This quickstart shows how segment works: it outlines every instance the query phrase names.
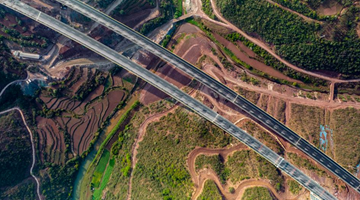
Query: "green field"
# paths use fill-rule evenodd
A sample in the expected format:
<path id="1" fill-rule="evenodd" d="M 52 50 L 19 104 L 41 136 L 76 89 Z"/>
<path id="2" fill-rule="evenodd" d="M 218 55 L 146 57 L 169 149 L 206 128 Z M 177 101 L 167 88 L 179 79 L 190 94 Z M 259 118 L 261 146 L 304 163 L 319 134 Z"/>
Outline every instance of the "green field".
<path id="1" fill-rule="evenodd" d="M 93 187 L 98 188 L 104 172 L 106 168 L 108 161 L 110 157 L 110 153 L 109 151 L 105 149 L 103 152 L 103 154 L 98 163 L 93 174 L 92 180 L 91 183 Z"/>
<path id="2" fill-rule="evenodd" d="M 115 159 L 113 158 L 111 158 L 107 167 L 105 173 L 103 177 L 99 188 L 95 189 L 94 193 L 93 194 L 93 199 L 97 200 L 101 199 L 101 197 L 102 193 L 106 186 L 109 180 L 113 170 L 115 162 Z"/>

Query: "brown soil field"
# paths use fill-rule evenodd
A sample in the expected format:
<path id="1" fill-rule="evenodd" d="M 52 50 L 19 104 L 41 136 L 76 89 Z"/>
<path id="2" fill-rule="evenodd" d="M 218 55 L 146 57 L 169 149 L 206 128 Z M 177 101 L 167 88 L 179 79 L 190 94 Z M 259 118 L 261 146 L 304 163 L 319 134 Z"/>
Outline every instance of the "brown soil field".
<path id="1" fill-rule="evenodd" d="M 271 67 L 266 65 L 263 63 L 249 57 L 250 56 L 256 57 L 256 55 L 247 47 L 240 42 L 236 43 L 241 45 L 241 50 L 231 42 L 226 40 L 226 39 L 215 33 L 214 34 L 215 38 L 222 44 L 227 48 L 232 51 L 235 55 L 237 57 L 242 61 L 248 64 L 254 68 L 265 73 L 277 78 L 285 80 L 292 82 L 296 82 L 301 83 L 300 81 L 290 78 L 283 74 L 279 71 Z"/>
<path id="2" fill-rule="evenodd" d="M 55 103 L 57 103 L 55 102 L 59 99 L 55 98 L 53 98 L 49 101 L 47 102 L 49 103 L 46 103 L 47 108 L 49 108 Z"/>
<path id="3" fill-rule="evenodd" d="M 104 90 L 104 85 L 100 85 L 100 86 L 96 88 L 93 92 L 91 92 L 88 96 L 84 101 L 84 102 L 88 102 L 92 100 L 101 95 Z"/>
<path id="4" fill-rule="evenodd" d="M 84 136 L 87 129 L 88 128 L 91 121 L 91 117 L 90 113 L 86 113 L 88 114 L 83 117 L 83 121 L 76 127 L 72 133 L 72 138 L 73 142 L 74 152 L 79 155 L 81 155 L 82 151 L 81 150 L 81 141 Z"/>
<path id="5" fill-rule="evenodd" d="M 159 63 L 160 59 L 149 52 L 144 50 L 145 51 L 139 50 L 134 56 L 135 59 L 144 66 L 147 66 L 147 68 L 151 68 L 155 66 Z"/>
<path id="6" fill-rule="evenodd" d="M 123 23 L 132 28 L 142 21 L 147 18 L 147 17 L 151 12 L 152 7 L 148 4 L 142 0 L 140 1 L 135 2 L 137 3 L 133 3 L 133 1 L 126 2 L 122 4 L 120 4 L 120 9 L 126 10 L 126 14 L 122 16 L 117 13 L 115 13 L 113 17 L 117 20 Z"/>
<path id="7" fill-rule="evenodd" d="M 340 13 L 343 7 L 343 6 L 339 4 L 339 3 L 334 0 L 327 0 L 316 10 L 318 14 L 323 15 L 337 15 L 335 14 Z"/>
<path id="8" fill-rule="evenodd" d="M 74 107 L 73 112 L 77 114 L 82 114 L 86 111 L 84 110 L 85 108 L 86 103 L 85 101 L 79 102 L 81 101 L 76 101 L 80 103 L 78 104 L 76 104 L 78 105 Z"/>
<path id="9" fill-rule="evenodd" d="M 77 76 L 80 76 L 80 79 L 76 82 L 69 88 L 72 92 L 73 96 L 75 93 L 83 83 L 87 80 L 87 76 L 86 75 L 88 70 L 87 68 L 83 68 L 83 72 L 81 74 L 79 70 L 79 72 L 74 74 L 74 78 L 72 79 L 76 79 Z"/>
<path id="10" fill-rule="evenodd" d="M 106 98 L 101 101 L 102 105 L 102 109 L 100 115 L 101 113 L 100 118 L 101 120 L 99 121 L 103 121 L 107 119 L 106 118 L 105 114 L 106 112 L 109 108 L 109 102 L 107 98 Z"/>
<path id="11" fill-rule="evenodd" d="M 116 75 L 112 75 L 112 82 L 113 80 L 112 86 L 123 86 L 123 82 L 121 76 L 121 74 L 122 72 L 118 73 Z"/>
<path id="12" fill-rule="evenodd" d="M 197 33 L 201 30 L 199 28 L 191 24 L 187 23 L 186 23 L 182 25 L 181 25 L 176 32 L 174 38 L 176 39 L 184 33 L 185 34 L 192 34 Z"/>
<path id="13" fill-rule="evenodd" d="M 49 103 L 53 98 L 54 97 L 49 97 L 41 95 L 40 98 L 45 104 Z"/>
<path id="14" fill-rule="evenodd" d="M 123 99 L 125 95 L 125 93 L 123 91 L 119 90 L 114 90 L 108 93 L 110 94 L 107 95 L 107 99 L 109 103 L 108 109 L 107 110 L 105 114 L 103 119 L 107 119 L 105 118 L 110 115 L 110 114 L 115 108 Z"/>
<path id="15" fill-rule="evenodd" d="M 68 100 L 68 98 L 66 97 L 61 97 L 63 98 L 58 98 L 56 102 L 49 107 L 49 109 L 53 109 L 54 110 L 60 107 L 60 105 L 64 103 L 64 101 L 67 102 Z"/>
<path id="16" fill-rule="evenodd" d="M 39 138 L 39 147 L 46 152 L 48 156 L 45 159 L 42 154 L 41 156 L 41 160 L 43 161 L 48 160 L 46 161 L 53 162 L 59 164 L 65 164 L 63 163 L 62 162 L 64 157 L 63 153 L 65 150 L 65 142 L 63 134 L 61 134 L 56 124 L 52 119 L 48 119 L 40 117 L 37 117 L 38 130 Z M 58 154 L 57 158 L 55 158 L 54 154 Z"/>

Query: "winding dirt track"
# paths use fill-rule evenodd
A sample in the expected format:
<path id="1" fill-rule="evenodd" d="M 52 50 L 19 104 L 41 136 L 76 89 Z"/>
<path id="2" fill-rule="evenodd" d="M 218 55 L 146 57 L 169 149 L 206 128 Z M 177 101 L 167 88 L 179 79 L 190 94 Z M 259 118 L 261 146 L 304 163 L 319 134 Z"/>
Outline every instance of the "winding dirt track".
<path id="1" fill-rule="evenodd" d="M 145 135 L 147 126 L 151 123 L 152 123 L 159 120 L 162 117 L 175 110 L 178 106 L 178 104 L 175 104 L 174 106 L 167 110 L 160 113 L 157 113 L 149 117 L 141 124 L 139 128 L 139 132 L 138 137 L 137 137 L 133 146 L 132 152 L 131 155 L 131 166 L 130 179 L 128 191 L 127 196 L 127 200 L 130 200 L 131 198 L 132 182 L 133 176 L 133 172 L 135 168 L 137 162 L 137 158 L 136 157 L 138 152 L 139 144 L 143 139 Z"/>
<path id="2" fill-rule="evenodd" d="M 313 19 L 302 14 L 288 8 L 282 5 L 271 0 L 265 0 L 268 2 L 281 8 L 282 9 L 292 13 L 299 16 L 300 17 L 307 21 L 311 22 L 320 23 L 318 24 L 323 24 L 323 22 Z"/>
<path id="3" fill-rule="evenodd" d="M 219 11 L 215 4 L 214 0 L 210 0 L 213 11 L 217 18 L 223 22 L 220 22 L 212 19 L 209 17 L 200 9 L 202 4 L 200 0 L 192 0 L 198 8 L 193 15 L 199 16 L 218 25 L 229 28 L 237 32 L 247 39 L 265 50 L 274 57 L 287 66 L 295 70 L 305 74 L 309 75 L 326 80 L 332 82 L 336 83 L 349 82 L 359 82 L 360 80 L 360 79 L 344 80 L 339 79 L 326 76 L 305 70 L 296 66 L 285 60 L 275 53 L 275 51 L 273 50 L 263 42 L 258 39 L 252 37 L 247 34 L 243 31 L 238 28 L 231 23 L 222 16 Z"/>
<path id="4" fill-rule="evenodd" d="M 13 111 L 15 111 L 15 110 L 19 112 L 23 121 L 23 122 L 27 129 L 30 135 L 30 138 L 32 146 L 32 164 L 30 169 L 30 173 L 33 178 L 35 179 L 37 187 L 37 195 L 39 200 L 41 200 L 40 189 L 40 185 L 38 180 L 34 174 L 33 173 L 33 169 L 35 165 L 36 159 L 35 153 L 35 149 L 33 139 L 33 135 L 28 125 L 27 124 L 23 113 L 19 107 L 16 107 L 0 112 L 0 115 Z"/>
<path id="5" fill-rule="evenodd" d="M 192 200 L 196 200 L 202 192 L 206 180 L 213 180 L 216 184 L 221 194 L 228 200 L 233 199 L 241 199 L 242 196 L 246 188 L 257 186 L 261 186 L 267 188 L 277 199 L 281 199 L 277 192 L 269 182 L 265 180 L 250 179 L 242 181 L 239 185 L 237 185 L 234 193 L 229 193 L 229 185 L 222 185 L 218 177 L 215 172 L 211 169 L 201 169 L 198 174 L 195 169 L 195 163 L 197 156 L 202 155 L 220 155 L 226 160 L 229 155 L 236 151 L 244 150 L 249 149 L 244 144 L 240 143 L 230 148 L 212 149 L 208 148 L 200 147 L 195 148 L 188 156 L 187 163 L 191 177 L 195 187 L 195 190 L 192 196 Z"/>

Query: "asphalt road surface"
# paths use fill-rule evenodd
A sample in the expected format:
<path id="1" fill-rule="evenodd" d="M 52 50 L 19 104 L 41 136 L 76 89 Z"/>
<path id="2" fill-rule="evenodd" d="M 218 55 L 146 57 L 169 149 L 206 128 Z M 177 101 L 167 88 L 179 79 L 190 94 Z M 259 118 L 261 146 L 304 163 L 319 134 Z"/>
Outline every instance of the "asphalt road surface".
<path id="1" fill-rule="evenodd" d="M 216 80 L 199 69 L 171 52 L 142 35 L 136 31 L 117 21 L 107 15 L 88 5 L 77 0 L 55 0 L 88 17 L 102 25 L 110 29 L 168 62 L 191 76 L 236 105 L 243 110 L 253 118 L 261 122 L 266 126 L 315 160 L 360 193 L 360 180 L 353 175 L 317 148 L 301 137 L 293 131 L 258 107 L 226 86 Z"/>
<path id="2" fill-rule="evenodd" d="M 110 48 L 75 29 L 29 6 L 17 0 L 0 0 L 0 3 L 40 23 L 77 42 L 113 62 L 121 66 L 125 69 L 141 78 L 145 81 L 172 97 L 198 114 L 224 130 L 251 148 L 256 152 L 280 169 L 296 180 L 302 185 L 315 194 L 323 199 L 330 200 L 337 199 L 317 183 L 307 176 L 276 153 L 220 115 L 171 84 L 154 74 L 131 61 Z"/>

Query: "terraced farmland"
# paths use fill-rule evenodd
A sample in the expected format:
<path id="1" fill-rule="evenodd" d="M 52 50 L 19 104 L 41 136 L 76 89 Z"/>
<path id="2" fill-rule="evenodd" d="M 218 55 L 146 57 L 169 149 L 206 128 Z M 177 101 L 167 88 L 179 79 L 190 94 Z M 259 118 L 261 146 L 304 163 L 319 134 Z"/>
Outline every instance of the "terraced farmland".
<path id="1" fill-rule="evenodd" d="M 123 101 L 128 97 L 129 93 L 133 86 L 132 84 L 127 84 L 127 89 L 123 84 L 121 71 L 115 74 L 111 74 L 107 72 L 103 72 L 93 69 L 75 67 L 70 70 L 66 79 L 53 84 L 52 88 L 43 89 L 37 101 L 43 109 L 41 115 L 36 118 L 37 124 L 37 130 L 39 138 L 38 148 L 43 152 L 40 156 L 41 162 L 50 162 L 58 164 L 64 164 L 69 159 L 77 155 L 81 155 L 93 144 L 93 140 L 104 126 L 104 122 L 111 117 L 115 110 L 120 107 Z"/>

